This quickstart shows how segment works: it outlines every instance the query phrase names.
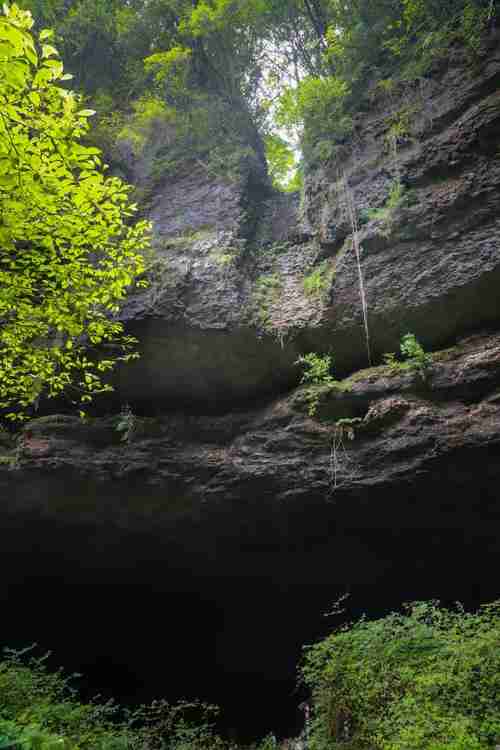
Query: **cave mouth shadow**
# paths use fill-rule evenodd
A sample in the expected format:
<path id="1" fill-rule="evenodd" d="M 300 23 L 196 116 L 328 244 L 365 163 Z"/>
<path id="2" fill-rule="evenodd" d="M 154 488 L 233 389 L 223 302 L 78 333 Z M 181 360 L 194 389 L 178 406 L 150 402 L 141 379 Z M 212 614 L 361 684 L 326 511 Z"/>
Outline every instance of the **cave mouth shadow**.
<path id="1" fill-rule="evenodd" d="M 327 635 L 341 621 L 324 615 L 342 594 L 350 594 L 344 619 L 353 620 L 365 612 L 369 618 L 380 617 L 409 601 L 439 599 L 447 605 L 460 600 L 469 610 L 498 597 L 498 507 L 496 485 L 491 476 L 483 486 L 464 484 L 454 495 L 444 483 L 416 487 L 413 496 L 372 491 L 369 507 L 351 497 L 348 506 L 312 498 L 298 505 L 246 504 L 207 511 L 207 516 L 145 524 L 121 523 L 119 513 L 113 523 L 104 511 L 112 501 L 107 484 L 97 485 L 95 521 L 74 516 L 45 517 L 32 511 L 3 517 L 0 532 L 0 610 L 3 614 L 0 632 L 0 646 L 23 647 L 34 642 L 53 653 L 51 664 L 84 674 L 81 685 L 85 697 L 97 693 L 129 706 L 163 697 L 171 701 L 196 698 L 221 706 L 220 731 L 239 742 L 251 742 L 273 731 L 279 738 L 297 735 L 303 719 L 298 707 L 305 696 L 296 679 L 303 646 Z M 152 495 L 151 487 L 121 484 L 116 491 L 123 506 L 125 491 Z"/>

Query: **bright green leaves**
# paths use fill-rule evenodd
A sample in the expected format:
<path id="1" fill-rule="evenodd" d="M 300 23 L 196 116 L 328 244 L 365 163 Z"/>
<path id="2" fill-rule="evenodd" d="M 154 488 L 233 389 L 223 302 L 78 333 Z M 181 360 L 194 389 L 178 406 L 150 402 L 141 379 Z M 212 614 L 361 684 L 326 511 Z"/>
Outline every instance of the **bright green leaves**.
<path id="1" fill-rule="evenodd" d="M 221 32 L 251 30 L 255 29 L 269 13 L 271 4 L 266 0 L 199 0 L 195 3 L 185 4 L 183 17 L 179 26 L 179 31 L 186 36 L 198 37 L 204 37 Z"/>
<path id="2" fill-rule="evenodd" d="M 310 159 L 312 148 L 318 149 L 326 138 L 330 144 L 337 138 L 341 138 L 349 132 L 351 124 L 350 118 L 346 116 L 343 110 L 344 101 L 349 91 L 347 84 L 342 80 L 334 76 L 321 77 L 317 76 L 307 76 L 296 86 L 285 90 L 278 103 L 276 114 L 276 123 L 293 136 L 294 132 L 300 138 L 305 153 Z"/>
<path id="3" fill-rule="evenodd" d="M 42 47 L 42 58 L 48 58 L 55 55 L 57 56 L 58 54 L 57 50 L 51 45 L 47 44 L 43 44 Z"/>
<path id="4" fill-rule="evenodd" d="M 111 388 L 100 379 L 106 369 L 86 350 L 93 345 L 112 347 L 113 354 L 104 359 L 112 364 L 129 356 L 135 342 L 123 334 L 123 326 L 115 319 L 127 292 L 144 270 L 143 250 L 148 246 L 149 228 L 145 222 L 130 223 L 135 208 L 128 203 L 129 188 L 120 180 L 103 176 L 99 149 L 84 146 L 79 139 L 86 133 L 93 110 L 79 108 L 79 98 L 57 84 L 65 77 L 55 48 L 45 43 L 51 32 L 41 31 L 41 55 L 29 31 L 33 22 L 30 15 L 13 6 L 0 19 L 0 41 L 10 52 L 0 58 L 0 321 L 0 409 L 9 411 L 10 418 L 21 418 L 42 396 L 52 398 L 65 393 L 76 403 Z"/>
<path id="5" fill-rule="evenodd" d="M 330 388 L 337 384 L 333 376 L 333 358 L 332 354 L 322 355 L 312 352 L 299 357 L 295 363 L 303 368 L 301 383 L 310 387 L 304 391 L 305 400 L 308 406 L 308 413 L 311 418 L 315 416 L 319 405 L 321 396 L 320 391 L 316 386 L 320 386 Z"/>
<path id="6" fill-rule="evenodd" d="M 236 20 L 239 7 L 247 4 L 245 3 L 239 3 L 234 0 L 199 0 L 187 13 L 180 26 L 180 32 L 189 33 L 196 37 L 204 36 L 216 31 L 222 30 L 227 26 L 228 20 L 228 16 L 233 16 L 233 21 Z"/>
<path id="7" fill-rule="evenodd" d="M 270 134 L 265 137 L 265 150 L 269 174 L 274 187 L 280 190 L 287 191 L 292 191 L 300 188 L 300 182 L 297 182 L 296 175 L 297 170 L 296 161 L 296 155 L 288 143 L 278 135 L 274 134 Z"/>
<path id="8" fill-rule="evenodd" d="M 348 92 L 348 85 L 343 81 L 334 77 L 323 78 L 315 76 L 308 76 L 301 81 L 297 87 L 289 89 L 281 98 L 277 115 L 278 124 L 284 127 L 299 127 L 303 122 L 320 127 L 334 112 Z"/>
<path id="9" fill-rule="evenodd" d="M 188 48 L 180 46 L 174 46 L 169 51 L 156 53 L 145 58 L 144 62 L 146 71 L 153 70 L 155 74 L 155 79 L 158 83 L 162 83 L 168 80 L 170 84 L 177 87 L 186 85 L 187 74 L 189 69 L 189 64 L 192 54 L 192 50 Z"/>

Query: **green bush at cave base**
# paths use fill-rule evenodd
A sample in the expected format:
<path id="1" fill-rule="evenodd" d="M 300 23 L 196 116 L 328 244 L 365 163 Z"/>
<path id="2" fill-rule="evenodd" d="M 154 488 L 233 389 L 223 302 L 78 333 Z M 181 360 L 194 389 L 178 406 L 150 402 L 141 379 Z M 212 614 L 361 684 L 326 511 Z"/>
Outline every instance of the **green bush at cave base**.
<path id="1" fill-rule="evenodd" d="M 311 692 L 312 717 L 307 728 L 307 750 L 486 750 L 500 743 L 500 600 L 470 615 L 459 606 L 450 611 L 433 602 L 420 602 L 407 605 L 402 613 L 392 613 L 382 619 L 369 621 L 365 617 L 339 628 L 319 644 L 307 647 L 300 675 Z M 50 672 L 46 666 L 46 657 L 34 658 L 29 648 L 21 652 L 9 651 L 0 663 L 0 748 L 18 748 L 25 750 L 120 750 L 127 748 L 174 750 L 235 750 L 235 746 L 214 733 L 217 708 L 194 700 L 173 705 L 161 700 L 134 710 L 122 709 L 113 702 L 83 702 L 62 671 Z M 263 750 L 276 745 L 276 737 L 270 735 L 252 748 Z"/>
<path id="2" fill-rule="evenodd" d="M 132 710 L 123 709 L 113 702 L 82 701 L 73 686 L 74 677 L 67 677 L 62 671 L 52 672 L 46 666 L 47 657 L 34 658 L 31 648 L 18 652 L 9 649 L 0 663 L 0 747 L 18 750 L 122 750 L 136 748 L 154 750 L 223 750 L 230 747 L 214 732 L 213 725 L 218 712 L 216 707 L 197 701 L 183 702 L 173 705 L 162 699 Z"/>
<path id="3" fill-rule="evenodd" d="M 393 750 L 482 750 L 495 747 L 500 741 L 500 601 L 483 607 L 475 614 L 466 613 L 460 606 L 453 610 L 442 609 L 437 603 L 420 602 L 407 606 L 402 614 L 394 613 L 375 621 L 361 620 L 340 628 L 320 643 L 306 649 L 302 675 L 313 696 L 313 715 L 310 728 L 310 750 L 322 750 L 338 748 Z"/>

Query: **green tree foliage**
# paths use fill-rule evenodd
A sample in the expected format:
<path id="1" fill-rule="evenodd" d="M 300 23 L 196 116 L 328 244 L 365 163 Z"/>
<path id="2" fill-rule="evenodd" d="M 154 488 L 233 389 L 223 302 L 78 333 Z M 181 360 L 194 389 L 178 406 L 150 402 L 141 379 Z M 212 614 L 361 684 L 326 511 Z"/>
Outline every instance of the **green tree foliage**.
<path id="1" fill-rule="evenodd" d="M 344 141 L 351 132 L 351 113 L 368 93 L 376 91 L 376 81 L 416 78 L 457 39 L 475 56 L 479 52 L 482 30 L 496 3 L 489 0 L 331 0 L 147 0 L 128 0 L 126 4 L 118 0 L 23 0 L 37 14 L 56 19 L 63 56 L 80 85 L 94 96 L 104 92 L 112 95 L 111 109 L 117 105 L 126 112 L 132 100 L 149 95 L 160 98 L 168 106 L 190 116 L 190 127 L 204 123 L 196 140 L 199 144 L 207 131 L 217 147 L 238 131 L 237 144 L 250 145 L 262 159 L 264 155 L 263 137 L 279 137 L 304 147 L 307 158 L 327 159 L 333 155 L 335 143 Z M 185 132 L 185 117 L 178 118 Z"/>
<path id="2" fill-rule="evenodd" d="M 121 98 L 131 82 L 130 72 L 128 69 L 129 61 L 134 52 L 134 42 L 128 38 L 128 26 L 136 14 L 117 0 L 20 0 L 19 5 L 23 8 L 31 11 L 38 29 L 48 26 L 54 27 L 57 33 L 57 43 L 62 53 L 66 67 L 75 75 L 78 87 L 89 93 L 94 93 L 99 90 L 113 91 L 115 99 Z M 135 54 L 146 54 L 147 47 L 142 47 Z"/>
<path id="3" fill-rule="evenodd" d="M 281 190 L 288 191 L 293 191 L 297 189 L 297 181 L 293 179 L 296 173 L 296 159 L 293 150 L 285 140 L 275 133 L 270 133 L 265 138 L 265 146 L 266 156 L 270 177 L 274 187 Z"/>
<path id="4" fill-rule="evenodd" d="M 31 648 L 18 652 L 9 649 L 0 663 L 0 746 L 13 744 L 26 750 L 127 750 L 146 747 L 152 750 L 226 750 L 227 746 L 214 732 L 213 725 L 217 712 L 216 707 L 196 701 L 172 705 L 162 699 L 132 710 L 122 710 L 115 702 L 81 701 L 73 685 L 73 680 L 60 671 L 52 672 L 47 669 L 47 657 L 36 658 L 31 655 Z"/>
<path id="5" fill-rule="evenodd" d="M 63 14 L 67 6 L 66 0 L 30 0 L 30 3 L 21 3 L 19 4 L 21 8 L 30 10 L 33 16 L 41 27 L 55 24 Z"/>
<path id="6" fill-rule="evenodd" d="M 91 400 L 93 394 L 111 388 L 102 382 L 102 375 L 118 361 L 130 358 L 134 341 L 125 335 L 117 316 L 126 293 L 144 271 L 143 250 L 147 247 L 149 227 L 145 222 L 131 223 L 135 208 L 128 201 L 128 187 L 119 179 L 105 176 L 98 149 L 81 145 L 92 111 L 81 108 L 80 99 L 63 86 L 67 78 L 55 48 L 50 43 L 51 32 L 42 30 L 37 41 L 31 33 L 32 16 L 14 5 L 0 17 L 0 315 L 0 409 L 10 410 L 9 417 L 21 416 L 43 396 L 54 397 L 68 391 L 75 403 Z M 102 356 L 92 357 L 88 348 L 99 344 Z"/>
<path id="7" fill-rule="evenodd" d="M 409 606 L 403 614 L 395 613 L 376 621 L 361 620 L 337 630 L 322 642 L 307 649 L 302 674 L 313 695 L 314 715 L 311 730 L 311 747 L 315 750 L 351 747 L 381 750 L 488 750 L 500 741 L 500 602 L 482 607 L 477 614 L 469 614 L 459 607 L 451 611 L 441 608 L 435 603 L 417 603 Z"/>
<path id="8" fill-rule="evenodd" d="M 296 86 L 286 89 L 280 98 L 276 113 L 276 123 L 287 132 L 296 133 L 307 158 L 311 161 L 314 154 L 321 159 L 330 157 L 335 139 L 342 139 L 351 130 L 351 119 L 343 110 L 344 99 L 349 89 L 345 82 L 335 77 L 306 76 Z"/>

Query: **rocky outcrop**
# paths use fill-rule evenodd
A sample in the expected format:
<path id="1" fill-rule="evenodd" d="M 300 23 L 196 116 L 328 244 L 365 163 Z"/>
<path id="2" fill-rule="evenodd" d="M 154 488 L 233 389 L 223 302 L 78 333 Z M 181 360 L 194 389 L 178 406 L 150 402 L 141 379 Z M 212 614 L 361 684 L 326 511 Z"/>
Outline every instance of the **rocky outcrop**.
<path id="1" fill-rule="evenodd" d="M 358 222 L 373 355 L 396 350 L 402 333 L 413 331 L 430 349 L 451 343 L 457 336 L 500 321 L 500 227 L 498 209 L 500 179 L 500 47 L 498 35 L 486 38 L 482 57 L 473 64 L 459 47 L 425 79 L 394 87 L 390 93 L 374 93 L 367 111 L 357 113 L 351 140 L 333 147 L 329 162 L 308 165 L 302 207 L 294 196 L 273 195 L 262 168 L 252 163 L 233 175 L 216 174 L 205 164 L 192 162 L 183 173 L 163 180 L 153 194 L 150 215 L 154 222 L 156 254 L 150 290 L 130 302 L 124 314 L 141 343 L 143 357 L 120 374 L 119 391 L 122 401 L 157 401 L 219 411 L 257 396 L 273 395 L 297 382 L 296 357 L 304 351 L 334 351 L 337 372 L 344 374 L 367 364 L 357 271 L 354 259 L 348 205 L 352 200 Z"/>
<path id="2" fill-rule="evenodd" d="M 190 163 L 173 182 L 166 182 L 153 198 L 150 213 L 155 233 L 149 290 L 130 299 L 122 312 L 129 329 L 140 340 L 141 360 L 118 373 L 118 391 L 122 400 L 160 404 L 219 410 L 250 398 L 257 392 L 264 394 L 289 385 L 295 357 L 293 351 L 285 351 L 274 339 L 258 334 L 259 312 L 254 284 L 253 257 L 247 248 L 255 234 L 257 212 L 263 210 L 269 191 L 266 175 L 252 164 L 231 178 L 215 175 L 198 163 Z"/>
<path id="3" fill-rule="evenodd" d="M 70 416 L 44 417 L 29 424 L 15 452 L 4 455 L 2 481 L 6 500 L 2 511 L 42 513 L 50 517 L 68 513 L 68 507 L 58 499 L 61 482 L 72 485 L 71 513 L 91 521 L 96 513 L 116 523 L 149 524 L 154 513 L 155 524 L 170 524 L 181 515 L 192 519 L 219 512 L 247 512 L 249 503 L 277 508 L 298 505 L 304 510 L 309 503 L 335 504 L 334 515 L 345 523 L 348 518 L 359 525 L 359 507 L 376 508 L 375 516 L 367 509 L 363 522 L 370 526 L 389 523 L 388 514 L 400 513 L 399 523 L 417 524 L 431 521 L 421 505 L 427 502 L 423 488 L 445 483 L 455 506 L 458 497 L 482 491 L 493 495 L 500 476 L 500 335 L 475 336 L 435 356 L 423 379 L 418 372 L 386 366 L 358 372 L 353 378 L 330 387 L 318 387 L 318 418 L 312 419 L 307 416 L 309 389 L 300 388 L 288 397 L 252 411 L 234 412 L 224 416 L 182 416 L 175 414 L 159 418 L 140 418 L 129 415 L 126 432 L 118 426 L 123 417 L 97 419 L 84 423 Z M 438 501 L 432 512 L 443 512 L 444 524 L 461 523 L 460 515 L 443 509 Z M 115 499 L 102 504 L 96 497 L 109 497 L 111 482 L 120 488 Z M 404 496 L 407 500 L 398 512 L 393 508 L 394 498 Z M 422 498 L 413 511 L 408 496 Z M 26 482 L 39 490 L 24 496 Z M 82 497 L 77 487 L 87 488 Z M 152 505 L 147 487 L 152 488 Z"/>

